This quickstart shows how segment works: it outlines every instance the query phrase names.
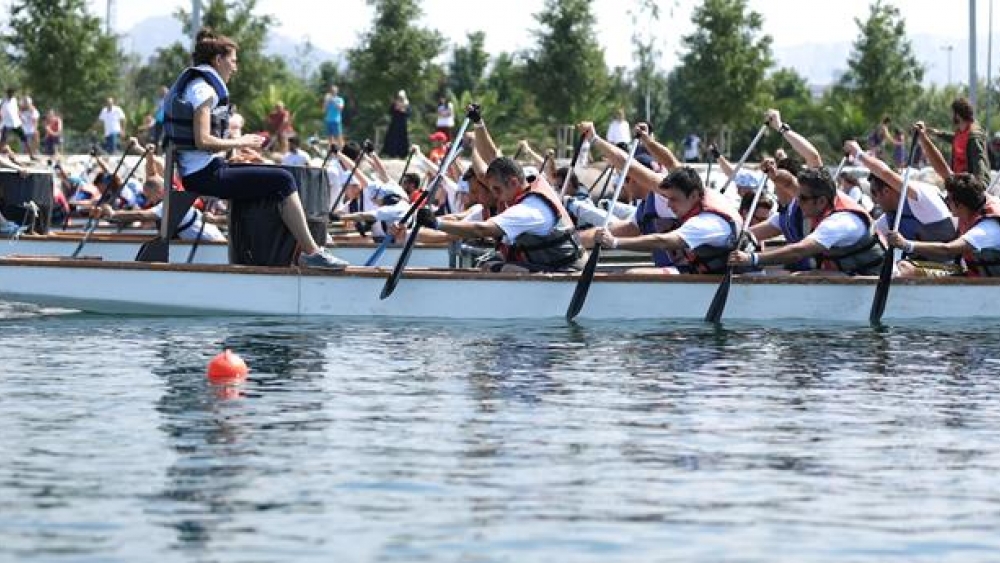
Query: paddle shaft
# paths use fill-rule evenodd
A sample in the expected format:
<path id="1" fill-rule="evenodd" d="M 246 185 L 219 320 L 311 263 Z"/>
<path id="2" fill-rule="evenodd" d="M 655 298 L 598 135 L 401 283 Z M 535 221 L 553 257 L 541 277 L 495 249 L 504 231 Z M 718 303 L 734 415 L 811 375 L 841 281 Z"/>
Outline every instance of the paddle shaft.
<path id="1" fill-rule="evenodd" d="M 585 302 L 594 276 L 601 251 L 601 245 L 595 244 L 591 251 L 590 255 L 577 283 L 566 313 L 566 319 L 571 322 L 581 311 Z M 605 217 L 601 228 L 606 229 L 613 215 L 612 210 L 619 197 L 639 143 L 638 138 L 634 138 L 629 148 L 629 152 L 620 174 L 616 181 L 615 189 L 609 207 L 609 212 Z"/>
<path id="2" fill-rule="evenodd" d="M 560 192 L 560 198 L 565 195 L 569 185 L 570 179 L 575 169 L 584 140 L 584 135 L 579 135 L 574 147 L 570 165 L 563 180 Z"/>
<path id="3" fill-rule="evenodd" d="M 411 149 L 404 164 L 404 166 L 398 182 L 401 187 L 406 174 L 413 158 L 414 152 L 411 147 Z"/>
<path id="4" fill-rule="evenodd" d="M 705 316 L 705 322 L 716 323 L 720 321 L 728 300 L 728 296 L 731 285 L 733 273 L 733 265 L 727 265 L 723 278 L 715 293 Z M 738 250 L 747 231 L 769 177 L 765 174 L 758 184 L 750 207 L 736 239 L 736 246 Z M 760 135 L 754 139 L 753 145 L 759 141 Z M 748 148 L 748 152 L 744 154 L 744 159 L 749 152 Z M 761 131 L 766 131 L 766 125 Z M 735 176 L 735 172 L 730 180 Z"/>
<path id="5" fill-rule="evenodd" d="M 897 253 L 902 254 L 898 249 L 890 248 L 884 253 L 882 266 L 869 317 L 870 324 L 876 325 L 881 322 L 891 285 L 892 275 L 898 257 Z M 901 221 L 906 200 L 912 165 L 915 157 L 918 140 L 918 132 L 914 131 L 908 157 L 907 168 L 904 175 L 897 207 L 891 231 L 898 231 Z"/>
<path id="6" fill-rule="evenodd" d="M 331 212 L 336 212 L 336 211 L 340 204 L 344 194 L 362 161 L 368 152 L 364 147 L 362 150 L 349 173 L 347 178 L 342 185 L 334 202 L 331 207 Z"/>
<path id="7" fill-rule="evenodd" d="M 416 222 L 411 230 L 392 272 L 387 279 L 380 294 L 380 299 L 386 299 L 393 293 L 400 280 L 420 230 L 421 224 Z M 440 167 L 436 176 L 425 197 L 425 203 L 433 200 L 444 173 L 457 156 L 461 142 L 455 142 L 448 152 Z M 471 120 L 467 116 L 456 136 L 456 139 L 462 140 Z M 407 221 L 416 210 L 418 206 L 414 205 L 408 211 L 401 222 Z"/>
<path id="8" fill-rule="evenodd" d="M 723 186 L 719 191 L 721 193 L 725 192 L 729 186 L 734 180 L 736 176 L 745 164 L 751 153 L 756 147 L 767 131 L 768 126 L 765 122 L 758 131 L 756 135 L 741 157 L 733 171 Z"/>
<path id="9" fill-rule="evenodd" d="M 204 232 L 207 221 L 207 210 L 209 209 L 210 199 L 203 199 L 204 207 L 202 219 L 198 234 L 194 240 L 186 261 L 188 264 L 192 263 L 195 256 Z M 192 209 L 193 213 L 197 213 L 197 209 Z"/>
<path id="10" fill-rule="evenodd" d="M 589 187 L 589 190 L 592 191 L 596 186 L 608 173 L 612 167 L 608 164 L 602 171 L 599 175 Z"/>

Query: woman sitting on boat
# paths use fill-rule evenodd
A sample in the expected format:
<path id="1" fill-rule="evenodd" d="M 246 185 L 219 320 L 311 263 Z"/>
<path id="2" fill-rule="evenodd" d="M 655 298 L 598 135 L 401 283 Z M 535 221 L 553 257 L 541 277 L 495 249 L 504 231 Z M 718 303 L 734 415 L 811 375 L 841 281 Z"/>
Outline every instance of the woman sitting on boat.
<path id="1" fill-rule="evenodd" d="M 229 109 L 229 94 L 226 84 L 237 69 L 237 44 L 232 40 L 206 29 L 199 30 L 192 58 L 195 66 L 185 69 L 171 88 L 165 100 L 165 138 L 178 149 L 178 165 L 185 188 L 190 191 L 223 199 L 252 200 L 277 199 L 282 220 L 302 249 L 298 262 L 300 266 L 342 270 L 348 263 L 324 251 L 311 236 L 295 179 L 288 171 L 275 167 L 250 165 L 230 167 L 226 161 L 213 153 L 234 149 L 263 147 L 264 137 L 250 133 L 236 138 L 226 138 Z"/>
<path id="2" fill-rule="evenodd" d="M 424 207 L 418 212 L 417 219 L 422 225 L 465 239 L 491 237 L 501 240 L 502 261 L 488 262 L 483 266 L 492 271 L 516 272 L 569 271 L 582 269 L 586 253 L 577 235 L 571 218 L 563 206 L 558 194 L 542 176 L 529 181 L 520 165 L 508 157 L 498 156 L 498 151 L 482 120 L 478 106 L 469 106 L 467 116 L 474 125 L 476 150 L 490 163 L 486 171 L 486 178 L 490 190 L 495 195 L 502 212 L 484 221 L 468 221 L 438 218 L 431 209 Z"/>
<path id="3" fill-rule="evenodd" d="M 987 194 L 985 185 L 976 177 L 966 172 L 950 176 L 945 182 L 946 201 L 958 219 L 958 237 L 948 242 L 934 242 L 909 240 L 900 233 L 893 231 L 888 234 L 889 243 L 894 247 L 899 248 L 910 254 L 917 254 L 940 260 L 961 257 L 967 270 L 967 275 L 977 277 L 1000 277 L 1000 200 Z"/>
<path id="4" fill-rule="evenodd" d="M 798 191 L 797 203 L 803 216 L 816 226 L 812 232 L 800 241 L 788 244 L 780 248 L 753 252 L 735 251 L 730 256 L 729 264 L 754 267 L 795 263 L 805 258 L 815 257 L 821 268 L 829 273 L 838 273 L 848 275 L 877 275 L 881 266 L 884 250 L 874 228 L 874 222 L 868 213 L 856 202 L 837 188 L 829 171 L 825 168 L 806 167 L 797 175 Z"/>

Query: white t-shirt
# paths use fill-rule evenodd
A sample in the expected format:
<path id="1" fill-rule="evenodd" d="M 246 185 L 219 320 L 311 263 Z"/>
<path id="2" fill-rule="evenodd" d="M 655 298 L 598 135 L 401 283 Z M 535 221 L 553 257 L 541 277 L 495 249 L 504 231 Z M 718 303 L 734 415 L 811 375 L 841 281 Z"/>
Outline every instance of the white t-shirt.
<path id="1" fill-rule="evenodd" d="M 659 194 L 654 192 L 654 207 L 656 215 L 661 218 L 676 218 L 676 215 L 669 206 L 667 199 Z M 638 225 L 638 218 L 637 214 L 633 214 L 631 218 L 631 223 Z"/>
<path id="2" fill-rule="evenodd" d="M 606 140 L 612 144 L 616 144 L 621 142 L 628 143 L 631 139 L 629 128 L 629 123 L 625 120 L 617 120 L 617 119 L 610 122 L 606 136 Z"/>
<path id="3" fill-rule="evenodd" d="M 704 212 L 689 219 L 675 231 L 685 243 L 690 250 L 705 245 L 715 247 L 727 247 L 735 236 L 728 222 L 717 214 Z"/>
<path id="4" fill-rule="evenodd" d="M 1000 248 L 1000 223 L 993 220 L 985 220 L 970 228 L 961 238 L 964 240 L 978 252 L 986 248 Z"/>
<path id="5" fill-rule="evenodd" d="M 837 247 L 847 247 L 856 243 L 868 233 L 863 220 L 852 212 L 841 212 L 835 212 L 819 223 L 813 232 L 807 236 L 805 240 L 814 240 L 826 249 Z"/>
<path id="6" fill-rule="evenodd" d="M 16 97 L 12 97 L 2 102 L 0 106 L 0 128 L 16 129 L 22 127 L 19 111 L 18 101 Z"/>
<path id="7" fill-rule="evenodd" d="M 455 126 L 455 121 L 453 105 L 450 101 L 445 104 L 439 105 L 437 111 L 438 116 L 436 123 L 436 127 L 441 128 L 451 128 Z"/>
<path id="8" fill-rule="evenodd" d="M 214 89 L 202 78 L 195 78 L 189 82 L 181 97 L 192 105 L 195 110 L 208 100 L 211 100 L 211 110 L 218 105 L 218 98 Z M 177 152 L 178 162 L 182 176 L 187 176 L 203 169 L 209 165 L 215 156 L 211 153 L 206 151 L 190 150 L 186 150 Z"/>
<path id="9" fill-rule="evenodd" d="M 189 208 L 183 219 L 179 222 L 179 228 L 189 224 L 191 225 L 178 231 L 178 237 L 182 240 L 193 240 L 197 239 L 200 231 L 202 241 L 225 242 L 226 238 L 216 226 L 209 223 L 204 225 L 204 229 L 202 232 L 203 213 L 193 208 Z M 162 221 L 163 206 L 162 202 L 149 209 Z"/>
<path id="10" fill-rule="evenodd" d="M 511 244 L 521 235 L 526 233 L 541 236 L 550 233 L 555 226 L 558 219 L 541 196 L 534 195 L 527 197 L 519 203 L 507 209 L 490 220 L 499 227 L 504 233 L 503 241 L 507 244 Z"/>
<path id="11" fill-rule="evenodd" d="M 697 136 L 692 134 L 687 137 L 683 145 L 683 155 L 686 160 L 690 160 L 698 158 L 700 154 L 700 147 L 701 139 Z"/>
<path id="12" fill-rule="evenodd" d="M 869 214 L 874 208 L 874 201 L 858 186 L 852 186 L 851 189 L 846 192 L 846 195 L 863 207 Z"/>
<path id="13" fill-rule="evenodd" d="M 934 223 L 946 218 L 954 219 L 948 207 L 936 186 L 923 182 L 910 180 L 910 187 L 914 188 L 918 197 L 915 199 L 908 196 L 907 201 L 915 219 L 923 224 Z M 888 222 L 888 215 L 883 215 L 877 220 L 875 226 L 878 233 L 885 235 L 891 227 Z"/>
<path id="14" fill-rule="evenodd" d="M 101 109 L 99 119 L 103 125 L 105 137 L 115 134 L 121 134 L 122 130 L 121 123 L 125 118 L 123 110 L 118 106 L 112 106 L 110 109 L 106 106 Z"/>
<path id="15" fill-rule="evenodd" d="M 310 162 L 309 154 L 299 148 L 296 152 L 290 152 L 283 157 L 282 161 L 282 165 L 289 166 L 308 166 Z"/>
<path id="16" fill-rule="evenodd" d="M 40 115 L 37 109 L 32 107 L 19 113 L 22 122 L 23 132 L 29 136 L 33 135 L 37 130 L 37 126 Z"/>

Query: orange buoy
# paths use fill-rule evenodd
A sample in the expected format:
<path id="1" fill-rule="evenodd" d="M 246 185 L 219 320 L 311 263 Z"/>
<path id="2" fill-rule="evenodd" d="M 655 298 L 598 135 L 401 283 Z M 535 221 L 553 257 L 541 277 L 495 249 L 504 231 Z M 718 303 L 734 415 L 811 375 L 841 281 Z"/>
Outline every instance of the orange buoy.
<path id="1" fill-rule="evenodd" d="M 249 371 L 248 367 L 242 358 L 231 351 L 227 349 L 214 357 L 209 363 L 207 367 L 207 377 L 212 383 L 219 384 L 232 384 L 244 381 Z"/>

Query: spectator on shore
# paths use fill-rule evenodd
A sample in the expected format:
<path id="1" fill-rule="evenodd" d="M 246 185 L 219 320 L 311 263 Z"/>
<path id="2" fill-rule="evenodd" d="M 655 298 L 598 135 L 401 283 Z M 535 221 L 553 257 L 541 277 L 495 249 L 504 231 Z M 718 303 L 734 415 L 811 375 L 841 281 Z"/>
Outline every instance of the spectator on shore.
<path id="1" fill-rule="evenodd" d="M 104 141 L 104 149 L 110 154 L 114 154 L 118 152 L 120 148 L 120 139 L 126 123 L 126 117 L 122 108 L 116 105 L 114 98 L 108 97 L 105 105 L 99 113 L 98 120 L 103 125 Z"/>
<path id="2" fill-rule="evenodd" d="M 329 91 L 325 96 L 323 106 L 325 116 L 324 120 L 329 144 L 335 143 L 339 146 L 343 146 L 344 142 L 342 120 L 342 116 L 345 105 L 344 99 L 339 95 L 339 91 L 337 85 L 331 85 Z"/>
<path id="3" fill-rule="evenodd" d="M 625 117 L 625 112 L 623 108 L 618 108 L 615 113 L 615 116 L 609 124 L 606 137 L 606 140 L 613 144 L 624 143 L 628 144 L 631 140 L 631 133 L 629 123 Z"/>
<path id="4" fill-rule="evenodd" d="M 440 96 L 437 108 L 436 132 L 444 134 L 445 142 L 451 140 L 452 132 L 455 125 L 455 118 L 453 105 L 446 96 Z"/>
<path id="5" fill-rule="evenodd" d="M 284 153 L 288 151 L 288 140 L 294 133 L 291 114 L 286 108 L 282 101 L 278 101 L 271 112 L 267 115 L 267 132 L 271 138 L 267 148 L 275 152 Z"/>
<path id="6" fill-rule="evenodd" d="M 0 144 L 6 143 L 10 134 L 14 134 L 20 139 L 24 149 L 30 158 L 34 158 L 34 154 L 29 142 L 21 121 L 20 108 L 16 95 L 16 89 L 12 88 L 8 88 L 6 92 L 6 97 L 0 104 Z M 8 150 L 13 150 L 7 145 Z"/>
<path id="7" fill-rule="evenodd" d="M 20 106 L 20 115 L 22 123 L 22 128 L 27 139 L 27 146 L 29 154 L 33 154 L 37 152 L 39 148 L 39 140 L 38 127 L 40 115 L 30 96 L 24 96 L 21 101 Z"/>
<path id="8" fill-rule="evenodd" d="M 62 144 L 62 133 L 63 127 L 62 118 L 54 108 L 47 111 L 44 127 L 44 136 L 42 142 L 43 153 L 52 156 L 58 156 L 60 152 L 60 148 Z"/>
<path id="9" fill-rule="evenodd" d="M 408 120 L 411 114 L 410 105 L 405 90 L 400 90 L 395 97 L 390 107 L 390 122 L 386 132 L 382 153 L 388 158 L 405 158 L 410 150 L 410 146 L 408 131 Z"/>
<path id="10" fill-rule="evenodd" d="M 689 133 L 684 139 L 682 143 L 683 150 L 682 155 L 685 163 L 696 163 L 700 161 L 701 151 L 701 140 L 695 133 Z"/>
<path id="11" fill-rule="evenodd" d="M 428 154 L 429 160 L 438 165 L 443 160 L 447 153 L 448 148 L 446 144 L 448 140 L 448 136 L 444 133 L 440 131 L 436 131 L 429 136 L 429 140 L 432 144 L 432 147 Z"/>

